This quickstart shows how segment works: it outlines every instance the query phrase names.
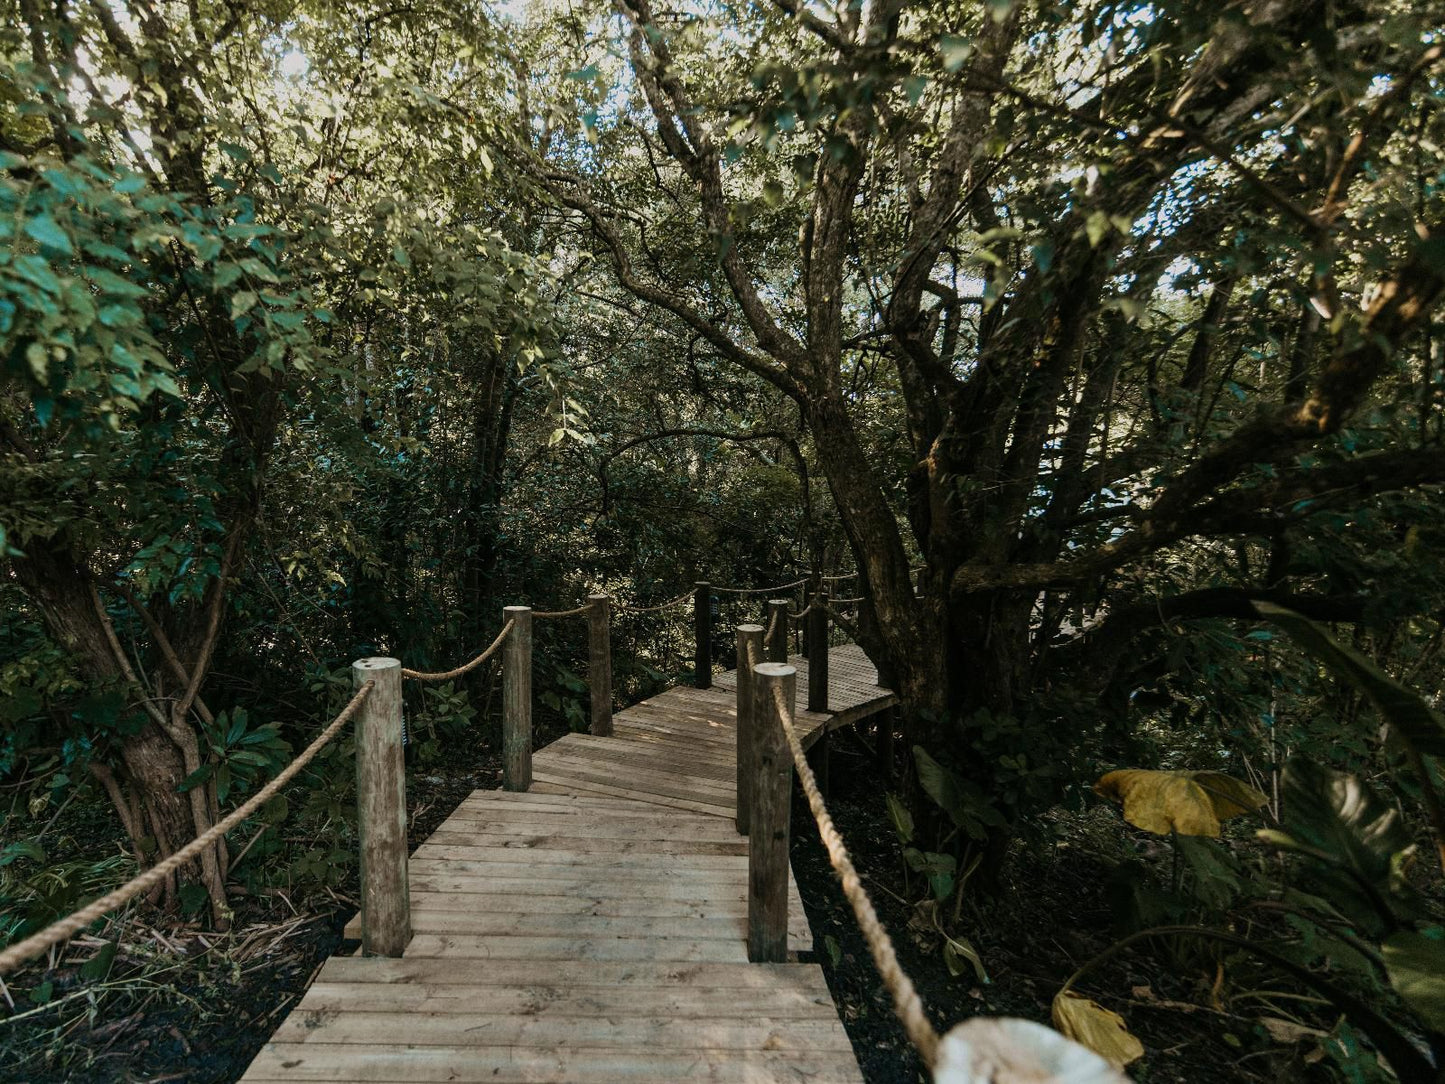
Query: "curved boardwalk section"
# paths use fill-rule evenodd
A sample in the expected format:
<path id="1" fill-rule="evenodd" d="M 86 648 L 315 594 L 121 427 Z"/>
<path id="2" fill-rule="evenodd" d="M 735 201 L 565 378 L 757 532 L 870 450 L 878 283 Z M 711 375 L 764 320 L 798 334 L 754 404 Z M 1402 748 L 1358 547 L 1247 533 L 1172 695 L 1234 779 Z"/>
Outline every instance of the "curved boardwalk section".
<path id="1" fill-rule="evenodd" d="M 413 937 L 402 959 L 333 957 L 243 1078 L 246 1082 L 303 1081 L 407 1082 L 862 1081 L 819 966 L 799 963 L 751 964 L 746 959 L 747 841 L 733 827 L 734 691 L 722 686 L 709 690 L 676 689 L 617 714 L 613 738 L 570 735 L 536 753 L 531 792 L 477 791 L 411 856 L 410 873 Z M 836 659 L 838 714 L 800 713 L 811 734 L 893 702 L 844 656 Z M 812 940 L 794 890 L 790 904 L 790 949 L 806 949 Z"/>

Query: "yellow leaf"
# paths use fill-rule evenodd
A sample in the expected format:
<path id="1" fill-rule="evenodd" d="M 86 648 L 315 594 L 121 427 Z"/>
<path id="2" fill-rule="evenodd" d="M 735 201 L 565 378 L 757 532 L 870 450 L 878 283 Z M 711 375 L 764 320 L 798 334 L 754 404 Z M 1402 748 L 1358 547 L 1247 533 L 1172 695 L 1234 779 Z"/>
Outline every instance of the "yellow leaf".
<path id="1" fill-rule="evenodd" d="M 1094 789 L 1099 795 L 1122 804 L 1124 818 L 1135 826 L 1164 836 L 1173 831 L 1183 835 L 1219 837 L 1221 820 L 1256 811 L 1268 802 L 1266 796 L 1251 786 L 1221 773 L 1204 771 L 1165 771 L 1126 769 L 1107 773 L 1096 782 Z"/>
<path id="2" fill-rule="evenodd" d="M 1055 1027 L 1066 1037 L 1090 1049 L 1117 1067 L 1122 1068 L 1142 1056 L 1145 1050 L 1139 1040 L 1129 1032 L 1122 1017 L 1091 1000 L 1065 989 L 1053 1001 L 1052 1016 Z"/>

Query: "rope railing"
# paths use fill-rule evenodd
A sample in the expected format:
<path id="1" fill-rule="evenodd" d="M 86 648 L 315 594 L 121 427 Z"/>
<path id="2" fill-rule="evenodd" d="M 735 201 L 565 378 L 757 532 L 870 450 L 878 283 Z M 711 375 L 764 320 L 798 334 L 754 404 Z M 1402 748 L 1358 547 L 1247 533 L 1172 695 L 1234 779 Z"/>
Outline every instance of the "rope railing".
<path id="1" fill-rule="evenodd" d="M 134 898 L 160 885 L 177 869 L 196 858 L 209 846 L 243 821 L 269 800 L 305 767 L 357 712 L 375 687 L 375 681 L 367 681 L 357 689 L 349 702 L 316 739 L 269 783 L 235 810 L 191 842 L 165 859 L 88 905 L 0 952 L 0 975 L 5 974 L 86 929 L 90 924 Z"/>
<path id="2" fill-rule="evenodd" d="M 793 722 L 793 705 L 787 702 L 782 685 L 774 682 L 771 687 L 773 705 L 783 730 L 798 777 L 817 825 L 831 864 L 839 876 L 844 893 L 905 1031 L 931 1072 L 937 1061 L 940 1038 L 928 1017 L 916 988 L 898 960 L 896 950 L 871 901 L 842 838 L 833 822 Z M 747 648 L 748 665 L 755 670 L 759 662 L 755 643 L 749 641 Z"/>
<path id="3" fill-rule="evenodd" d="M 488 648 L 468 662 L 452 670 L 441 672 L 424 672 L 403 668 L 401 672 L 403 677 L 426 682 L 436 682 L 449 680 L 465 675 L 489 659 L 504 642 L 515 626 L 515 620 L 509 620 Z"/>
<path id="4" fill-rule="evenodd" d="M 532 616 L 536 619 L 544 619 L 565 618 L 587 614 L 591 608 L 591 603 L 586 603 L 572 609 L 556 611 L 533 611 Z"/>
<path id="5" fill-rule="evenodd" d="M 694 592 L 690 590 L 670 600 L 653 606 L 639 606 L 621 603 L 614 603 L 614 609 L 631 614 L 644 614 L 658 612 L 676 607 L 692 600 Z"/>
<path id="6" fill-rule="evenodd" d="M 772 587 L 754 588 L 743 588 L 712 585 L 710 590 L 720 593 L 743 595 L 755 595 L 774 594 L 784 591 L 793 589 L 809 582 L 809 576 L 788 583 Z"/>

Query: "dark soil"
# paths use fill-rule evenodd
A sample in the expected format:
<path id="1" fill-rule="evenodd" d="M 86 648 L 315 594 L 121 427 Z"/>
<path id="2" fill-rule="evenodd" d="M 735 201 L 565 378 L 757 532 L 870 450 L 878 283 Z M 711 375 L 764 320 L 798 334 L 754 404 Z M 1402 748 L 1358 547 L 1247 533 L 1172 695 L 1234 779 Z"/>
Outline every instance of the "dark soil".
<path id="1" fill-rule="evenodd" d="M 1132 845 L 1117 819 L 1071 817 L 1060 824 L 1060 841 L 1047 856 L 1023 850 L 1013 856 L 997 898 L 965 908 L 959 925 L 949 931 L 967 937 L 980 954 L 991 981 L 979 984 L 971 968 L 954 977 L 944 962 L 941 937 L 910 902 L 927 893 L 915 874 L 909 885 L 899 843 L 886 815 L 884 783 L 870 749 L 854 734 L 834 735 L 828 807 L 892 939 L 902 966 L 913 980 L 939 1032 L 974 1015 L 1022 1017 L 1049 1024 L 1052 998 L 1076 968 L 1113 942 L 1113 918 L 1106 894 L 1100 851 Z M 1086 976 L 1081 992 L 1121 1014 L 1145 1046 L 1146 1056 L 1129 1067 L 1129 1075 L 1140 1084 L 1313 1080 L 1300 1052 L 1269 1042 L 1256 1019 L 1208 1009 L 1210 973 L 1173 968 L 1162 954 L 1153 957 L 1146 946 L 1139 953 L 1125 952 Z M 792 863 L 814 934 L 816 958 L 823 968 L 868 1084 L 909 1084 L 928 1080 L 897 1019 L 831 866 L 800 788 L 796 788 L 792 819 Z"/>

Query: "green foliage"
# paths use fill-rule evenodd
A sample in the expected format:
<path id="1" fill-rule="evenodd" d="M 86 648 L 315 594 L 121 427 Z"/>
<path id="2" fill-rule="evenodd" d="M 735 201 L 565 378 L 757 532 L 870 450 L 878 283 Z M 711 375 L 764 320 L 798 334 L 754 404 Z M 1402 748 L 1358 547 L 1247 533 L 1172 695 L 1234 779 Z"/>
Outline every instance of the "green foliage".
<path id="1" fill-rule="evenodd" d="M 201 730 L 209 760 L 184 778 L 178 789 L 185 792 L 205 782 L 213 782 L 216 801 L 225 802 L 235 784 L 243 792 L 259 779 L 265 780 L 274 774 L 290 760 L 291 746 L 279 735 L 279 727 L 275 722 L 252 726 L 246 709 L 238 707 L 229 713 L 221 712 L 210 724 L 202 724 Z"/>

